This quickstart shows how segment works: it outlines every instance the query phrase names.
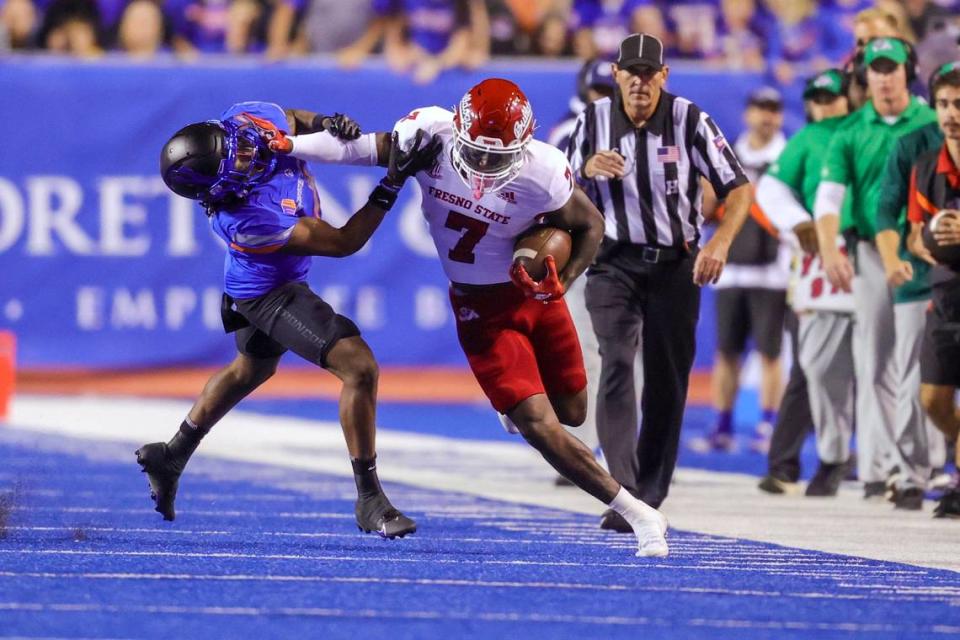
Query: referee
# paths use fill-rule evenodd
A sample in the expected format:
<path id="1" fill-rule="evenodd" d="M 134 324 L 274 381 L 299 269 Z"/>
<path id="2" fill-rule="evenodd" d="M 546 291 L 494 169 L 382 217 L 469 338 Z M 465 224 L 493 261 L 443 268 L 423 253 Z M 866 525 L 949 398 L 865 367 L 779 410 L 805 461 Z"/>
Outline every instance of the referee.
<path id="1" fill-rule="evenodd" d="M 612 475 L 636 496 L 656 508 L 665 500 L 675 465 L 690 372 L 695 352 L 695 329 L 699 314 L 700 286 L 717 281 L 726 262 L 729 245 L 747 216 L 752 197 L 749 183 L 727 140 L 711 118 L 692 102 L 662 90 L 670 70 L 663 62 L 663 45 L 656 37 L 646 34 L 632 34 L 621 42 L 617 62 L 612 66 L 616 83 L 614 96 L 591 103 L 579 117 L 567 154 L 580 183 L 605 217 L 605 239 L 588 274 L 586 301 L 598 339 L 602 363 L 597 412 L 598 436 Z M 703 189 L 702 177 L 707 179 L 719 199 L 726 201 L 726 212 L 713 237 L 700 249 Z M 642 423 L 639 433 L 633 363 L 640 348 L 645 380 L 641 401 Z M 604 513 L 601 528 L 630 532 L 629 525 L 612 510 Z"/>

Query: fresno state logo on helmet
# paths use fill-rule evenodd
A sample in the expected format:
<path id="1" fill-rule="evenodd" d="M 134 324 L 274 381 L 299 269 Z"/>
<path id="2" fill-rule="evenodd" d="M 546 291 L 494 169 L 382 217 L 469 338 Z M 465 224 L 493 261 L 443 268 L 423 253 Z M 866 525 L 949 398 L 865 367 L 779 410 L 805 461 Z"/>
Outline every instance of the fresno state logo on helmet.
<path id="1" fill-rule="evenodd" d="M 475 86 L 463 96 L 454 113 L 454 123 L 460 134 L 474 142 L 480 142 L 499 147 L 514 147 L 523 145 L 532 135 L 535 124 L 531 104 L 517 84 L 504 79 L 492 78 L 483 81 Z"/>

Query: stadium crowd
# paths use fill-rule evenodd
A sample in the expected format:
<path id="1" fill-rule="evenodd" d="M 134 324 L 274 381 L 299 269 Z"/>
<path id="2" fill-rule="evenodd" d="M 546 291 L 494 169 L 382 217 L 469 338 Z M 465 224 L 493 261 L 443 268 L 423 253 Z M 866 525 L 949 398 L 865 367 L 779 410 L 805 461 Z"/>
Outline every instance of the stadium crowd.
<path id="1" fill-rule="evenodd" d="M 665 43 L 667 54 L 673 62 L 686 60 L 733 69 L 767 70 L 775 81 L 787 85 L 799 74 L 839 65 L 854 45 L 853 18 L 860 10 L 876 6 L 896 16 L 903 36 L 923 50 L 958 35 L 958 0 L 591 0 L 219 0 L 0 0 L 0 51 L 57 53 L 92 59 L 113 51 L 143 60 L 164 54 L 190 59 L 206 54 L 251 54 L 274 60 L 317 53 L 334 54 L 344 67 L 358 64 L 372 53 L 382 53 L 391 69 L 411 73 L 418 81 L 429 82 L 446 67 L 477 67 L 493 56 L 610 57 L 626 34 L 639 31 L 656 35 Z"/>

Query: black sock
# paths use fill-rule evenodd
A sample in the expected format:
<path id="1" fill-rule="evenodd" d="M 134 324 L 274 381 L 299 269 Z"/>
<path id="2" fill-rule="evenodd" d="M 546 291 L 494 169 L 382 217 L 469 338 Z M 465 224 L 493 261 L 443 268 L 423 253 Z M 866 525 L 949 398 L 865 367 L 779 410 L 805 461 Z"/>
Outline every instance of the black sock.
<path id="1" fill-rule="evenodd" d="M 370 459 L 350 458 L 353 470 L 359 497 L 366 497 L 382 493 L 382 489 L 377 475 L 376 466 L 376 454 Z"/>
<path id="2" fill-rule="evenodd" d="M 194 452 L 202 439 L 209 430 L 205 430 L 193 426 L 185 420 L 180 426 L 180 428 L 167 444 L 168 451 L 174 458 L 182 463 L 186 462 Z"/>

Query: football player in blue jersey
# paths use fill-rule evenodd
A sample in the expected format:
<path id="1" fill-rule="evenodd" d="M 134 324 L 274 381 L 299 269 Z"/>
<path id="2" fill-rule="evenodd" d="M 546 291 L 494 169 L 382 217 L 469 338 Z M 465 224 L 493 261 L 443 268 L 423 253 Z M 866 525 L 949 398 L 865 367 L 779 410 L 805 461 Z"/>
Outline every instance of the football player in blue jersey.
<path id="1" fill-rule="evenodd" d="M 167 520 L 175 519 L 174 503 L 181 473 L 201 440 L 231 408 L 274 374 L 281 355 L 289 350 L 336 375 L 343 383 L 339 404 L 340 418 L 357 485 L 356 519 L 360 529 L 392 538 L 415 532 L 416 524 L 391 505 L 380 485 L 376 472 L 375 419 L 378 365 L 354 322 L 336 312 L 305 283 L 312 256 L 345 257 L 359 250 L 378 227 L 406 179 L 435 165 L 441 142 L 421 134 L 407 152 L 385 134 L 361 135 L 357 124 L 341 114 L 329 117 L 302 111 L 285 111 L 273 103 L 247 102 L 231 106 L 219 119 L 189 125 L 173 135 L 161 151 L 161 171 L 164 182 L 173 192 L 204 204 L 213 231 L 228 244 L 222 312 L 225 330 L 235 333 L 238 356 L 210 378 L 172 440 L 145 445 L 135 452 L 149 480 L 157 511 Z M 335 163 L 388 166 L 387 172 L 362 208 L 339 229 L 322 220 L 315 185 L 303 161 L 272 153 L 267 142 L 277 135 L 322 132 L 320 159 Z"/>

